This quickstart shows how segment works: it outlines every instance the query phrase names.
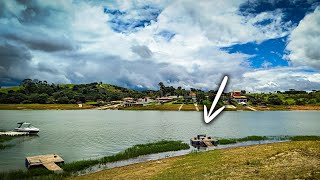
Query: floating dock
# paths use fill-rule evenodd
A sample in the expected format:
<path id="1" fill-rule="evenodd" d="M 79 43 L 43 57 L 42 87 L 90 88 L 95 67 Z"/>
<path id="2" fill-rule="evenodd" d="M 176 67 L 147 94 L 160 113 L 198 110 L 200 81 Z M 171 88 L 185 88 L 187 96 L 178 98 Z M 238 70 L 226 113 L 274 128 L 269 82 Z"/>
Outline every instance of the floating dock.
<path id="1" fill-rule="evenodd" d="M 217 146 L 217 144 L 218 140 L 209 136 L 206 136 L 205 134 L 203 135 L 197 135 L 197 137 L 190 139 L 190 142 L 192 146 L 196 146 L 199 147 L 197 146 L 212 147 Z"/>
<path id="2" fill-rule="evenodd" d="M 65 162 L 64 161 L 59 155 L 55 154 L 51 154 L 47 155 L 43 155 L 26 157 L 25 161 L 27 169 L 28 168 L 39 166 L 43 166 L 49 170 L 56 172 L 60 172 L 64 171 L 56 164 L 60 164 Z"/>
<path id="3" fill-rule="evenodd" d="M 18 132 L 12 131 L 8 131 L 6 132 L 0 132 L 0 136 L 20 136 L 29 135 L 29 133 L 27 132 Z"/>

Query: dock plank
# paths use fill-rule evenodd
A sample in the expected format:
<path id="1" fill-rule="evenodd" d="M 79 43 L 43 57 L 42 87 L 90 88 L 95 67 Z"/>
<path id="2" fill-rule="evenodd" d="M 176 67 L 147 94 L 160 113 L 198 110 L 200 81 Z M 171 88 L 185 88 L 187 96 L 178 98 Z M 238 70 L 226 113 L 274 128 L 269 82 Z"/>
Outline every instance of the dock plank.
<path id="1" fill-rule="evenodd" d="M 52 162 L 47 162 L 49 163 L 43 163 L 43 166 L 47 168 L 48 170 L 55 171 L 62 171 L 62 169 L 56 164 Z"/>
<path id="2" fill-rule="evenodd" d="M 55 163 L 64 163 L 64 161 L 59 155 L 55 154 L 49 154 L 47 155 L 42 155 L 26 157 L 27 165 L 28 169 L 29 168 L 33 166 L 37 166 L 42 165 L 48 169 L 48 170 L 55 171 L 62 171 L 62 169 Z"/>
<path id="3" fill-rule="evenodd" d="M 203 141 L 204 143 L 205 144 L 209 147 L 213 147 L 213 144 L 209 141 Z"/>

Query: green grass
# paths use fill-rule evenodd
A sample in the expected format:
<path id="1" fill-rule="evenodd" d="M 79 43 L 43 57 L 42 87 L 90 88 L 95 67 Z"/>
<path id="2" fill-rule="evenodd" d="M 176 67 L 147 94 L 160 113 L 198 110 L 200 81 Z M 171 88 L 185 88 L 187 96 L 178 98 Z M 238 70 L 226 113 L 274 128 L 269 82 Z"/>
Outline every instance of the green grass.
<path id="1" fill-rule="evenodd" d="M 59 86 L 63 88 L 67 88 L 72 89 L 73 88 L 75 84 L 59 84 Z"/>
<path id="2" fill-rule="evenodd" d="M 101 88 L 102 87 L 112 92 L 120 92 L 120 90 L 116 89 L 115 88 L 115 87 L 109 84 L 101 84 Z"/>
<path id="3" fill-rule="evenodd" d="M 0 172 L 0 179 L 4 179 L 8 180 L 13 179 L 11 180 L 16 180 L 21 179 L 19 180 L 26 179 L 44 179 L 45 176 L 53 175 L 54 173 L 51 171 L 50 171 L 43 167 L 41 167 L 37 168 L 31 169 L 27 171 L 20 170 L 16 170 L 7 172 Z M 45 178 L 48 179 L 50 178 Z"/>
<path id="4" fill-rule="evenodd" d="M 288 138 L 290 139 L 288 140 L 295 141 L 320 141 L 320 136 L 292 136 Z"/>
<path id="5" fill-rule="evenodd" d="M 93 101 L 89 102 L 84 103 L 87 105 L 94 105 L 99 104 L 97 102 Z"/>
<path id="6" fill-rule="evenodd" d="M 141 155 L 144 155 L 156 153 L 171 151 L 176 151 L 184 149 L 190 149 L 189 145 L 180 141 L 173 141 L 163 140 L 158 142 L 145 144 L 139 144 L 127 149 L 126 150 L 115 155 L 102 158 L 101 162 L 104 163 L 108 162 L 112 162 L 131 158 L 137 157 Z"/>
<path id="7" fill-rule="evenodd" d="M 219 139 L 219 142 L 218 143 L 222 145 L 228 144 L 232 144 L 240 142 L 251 141 L 258 141 L 265 140 L 269 140 L 272 138 L 265 136 L 246 136 L 248 137 L 238 138 L 227 138 Z"/>
<path id="8" fill-rule="evenodd" d="M 175 141 L 163 140 L 158 142 L 145 144 L 140 144 L 136 145 L 114 155 L 101 158 L 101 159 L 77 161 L 60 165 L 63 170 L 62 174 L 53 174 L 49 171 L 45 169 L 41 168 L 39 170 L 33 169 L 26 171 L 19 170 L 17 171 L 4 172 L 0 173 L 0 179 L 31 179 L 35 177 L 39 177 L 41 179 L 59 179 L 59 177 L 67 177 L 72 175 L 72 173 L 86 169 L 95 165 L 118 161 L 137 157 L 143 155 L 151 154 L 170 151 L 175 151 L 185 149 L 190 149 L 189 145 L 180 141 Z"/>
<path id="9" fill-rule="evenodd" d="M 240 142 L 250 141 L 254 141 L 271 140 L 283 140 L 300 141 L 320 141 L 320 136 L 269 136 L 271 137 L 265 136 L 246 136 L 248 137 L 238 138 L 225 138 L 219 139 L 218 144 L 223 145 L 228 144 L 232 144 Z"/>
<path id="10" fill-rule="evenodd" d="M 0 88 L 0 93 L 8 93 L 8 91 L 13 90 L 13 91 L 17 91 L 21 89 L 23 87 L 19 86 L 14 86 L 16 87 L 4 88 Z"/>
<path id="11" fill-rule="evenodd" d="M 71 172 L 75 172 L 86 169 L 94 165 L 100 164 L 104 164 L 109 162 L 113 162 L 137 157 L 143 155 L 151 154 L 170 151 L 175 151 L 185 149 L 189 149 L 189 145 L 180 141 L 173 141 L 163 140 L 158 142 L 145 144 L 139 144 L 129 148 L 124 151 L 123 151 L 111 156 L 107 156 L 97 160 L 84 160 L 65 164 L 61 166 L 64 171 Z"/>
<path id="12" fill-rule="evenodd" d="M 319 173 L 320 167 L 316 164 L 320 161 L 318 158 L 320 154 L 319 143 L 314 141 L 301 142 L 289 142 L 273 144 L 252 146 L 245 148 L 234 148 L 210 151 L 199 153 L 194 153 L 181 157 L 167 161 L 168 166 L 163 167 L 155 173 L 150 172 L 148 178 L 153 179 L 237 179 L 320 179 L 320 174 Z M 119 169 L 106 170 L 105 172 L 106 176 L 101 177 L 102 173 L 96 173 L 100 178 L 107 177 L 108 174 L 113 174 L 118 175 L 114 172 L 119 172 L 123 176 L 114 176 L 117 177 L 130 177 L 133 179 L 138 179 L 140 174 L 134 173 L 137 175 L 126 175 L 127 171 L 130 167 L 126 167 L 126 169 L 121 168 Z M 148 171 L 148 166 L 144 166 L 141 164 L 145 168 L 140 172 Z M 157 164 L 155 168 L 161 166 Z M 95 177 L 94 175 L 90 176 L 87 177 Z"/>
<path id="13" fill-rule="evenodd" d="M 74 172 L 75 172 L 86 169 L 90 167 L 95 165 L 100 164 L 101 161 L 99 159 L 97 160 L 85 160 L 77 161 L 69 163 L 63 164 L 60 166 L 64 171 L 64 174 L 69 175 Z"/>

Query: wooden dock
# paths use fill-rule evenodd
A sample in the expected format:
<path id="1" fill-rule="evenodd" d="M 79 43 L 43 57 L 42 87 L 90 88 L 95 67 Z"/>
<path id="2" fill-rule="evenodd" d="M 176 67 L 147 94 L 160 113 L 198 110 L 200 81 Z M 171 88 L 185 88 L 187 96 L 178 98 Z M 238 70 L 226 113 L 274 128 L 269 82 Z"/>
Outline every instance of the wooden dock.
<path id="1" fill-rule="evenodd" d="M 8 131 L 6 132 L 0 132 L 0 136 L 20 136 L 29 135 L 29 133 L 27 132 L 18 132 L 12 131 Z"/>
<path id="2" fill-rule="evenodd" d="M 214 147 L 214 146 L 211 141 L 205 141 L 204 139 L 203 143 L 208 147 Z"/>
<path id="3" fill-rule="evenodd" d="M 50 154 L 48 155 L 42 155 L 36 156 L 26 157 L 25 162 L 26 160 L 26 167 L 28 168 L 36 166 L 41 166 L 41 165 L 45 167 L 49 170 L 56 172 L 59 172 L 64 171 L 55 163 L 64 163 L 64 161 L 59 155 L 55 154 Z"/>

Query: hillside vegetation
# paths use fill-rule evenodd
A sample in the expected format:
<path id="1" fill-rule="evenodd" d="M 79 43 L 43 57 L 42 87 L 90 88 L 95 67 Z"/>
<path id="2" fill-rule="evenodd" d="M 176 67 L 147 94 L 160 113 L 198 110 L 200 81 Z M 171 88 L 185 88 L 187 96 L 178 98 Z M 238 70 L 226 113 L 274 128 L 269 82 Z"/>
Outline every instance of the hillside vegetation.
<path id="1" fill-rule="evenodd" d="M 45 81 L 26 79 L 22 81 L 20 86 L 7 88 L 0 88 L 0 104 L 75 104 L 80 102 L 89 105 L 94 105 L 98 102 L 107 102 L 121 100 L 126 97 L 131 97 L 135 99 L 141 98 L 148 96 L 153 98 L 167 96 L 176 96 L 183 97 L 176 100 L 171 106 L 177 105 L 173 109 L 178 109 L 181 104 L 193 104 L 195 98 L 198 104 L 211 105 L 216 95 L 216 91 L 212 90 L 206 92 L 200 89 L 192 88 L 189 90 L 184 89 L 181 87 L 165 86 L 161 81 L 159 84 L 159 90 L 149 90 L 139 91 L 121 87 L 114 85 L 100 83 L 96 82 L 87 84 L 50 84 Z M 313 90 L 312 92 L 300 91 L 292 89 L 284 92 L 279 91 L 267 93 L 246 93 L 245 89 L 240 92 L 248 98 L 248 104 L 253 106 L 266 105 L 284 106 L 293 105 L 312 105 L 316 106 L 320 105 L 320 90 Z M 225 92 L 221 97 L 218 103 L 217 107 L 221 107 L 225 104 L 232 104 L 239 107 L 239 104 L 231 99 L 230 93 Z M 161 109 L 167 109 L 170 107 L 159 107 Z M 149 109 L 157 109 L 158 107 L 151 107 Z M 183 106 L 185 109 L 187 106 Z"/>
<path id="2" fill-rule="evenodd" d="M 74 104 L 78 102 L 94 101 L 95 102 L 98 100 L 106 101 L 110 101 L 119 100 L 123 98 L 128 96 L 136 98 L 142 97 L 146 95 L 145 93 L 113 85 L 99 83 L 81 84 L 62 84 L 58 85 L 54 84 L 49 84 L 45 81 L 40 81 L 27 79 L 22 82 L 20 86 L 16 87 L 8 88 L 4 88 L 0 89 L 0 104 L 29 104 L 33 103 L 44 104 Z"/>

